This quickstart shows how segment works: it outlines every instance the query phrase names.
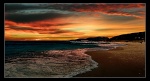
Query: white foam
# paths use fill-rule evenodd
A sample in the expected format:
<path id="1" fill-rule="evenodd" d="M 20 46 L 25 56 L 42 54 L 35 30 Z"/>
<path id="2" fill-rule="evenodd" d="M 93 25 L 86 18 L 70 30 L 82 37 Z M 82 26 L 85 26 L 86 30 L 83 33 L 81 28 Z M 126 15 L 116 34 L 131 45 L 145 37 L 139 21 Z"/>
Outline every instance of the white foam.
<path id="1" fill-rule="evenodd" d="M 44 56 L 37 57 L 31 58 L 21 58 L 13 59 L 11 63 L 5 63 L 5 77 L 52 77 L 56 78 L 63 77 L 72 77 L 78 74 L 86 72 L 97 67 L 98 63 L 91 59 L 91 56 L 88 55 L 84 53 L 87 49 L 78 49 L 74 50 L 53 50 L 44 52 L 42 53 L 46 55 Z"/>
<path id="2" fill-rule="evenodd" d="M 38 56 L 33 57 L 35 58 L 20 58 L 12 59 L 10 63 L 5 63 L 5 77 L 39 77 L 61 78 L 72 77 L 78 74 L 84 73 L 85 72 L 90 71 L 95 68 L 98 67 L 98 63 L 93 60 L 92 60 L 91 56 L 90 56 L 84 53 L 88 50 L 90 51 L 101 50 L 108 50 L 112 48 L 112 47 L 114 48 L 119 46 L 123 46 L 123 44 L 117 43 L 105 43 L 101 44 L 100 42 L 99 46 L 102 46 L 99 48 L 87 48 L 83 49 L 69 50 L 51 50 L 42 52 L 40 53 L 44 55 Z M 100 48 L 102 47 L 111 47 L 109 48 Z"/>
<path id="3" fill-rule="evenodd" d="M 105 44 L 101 43 L 97 45 L 103 47 L 110 47 L 111 50 L 111 46 L 113 48 L 124 46 L 126 44 L 116 43 L 111 43 L 113 42 L 107 44 L 103 43 Z"/>

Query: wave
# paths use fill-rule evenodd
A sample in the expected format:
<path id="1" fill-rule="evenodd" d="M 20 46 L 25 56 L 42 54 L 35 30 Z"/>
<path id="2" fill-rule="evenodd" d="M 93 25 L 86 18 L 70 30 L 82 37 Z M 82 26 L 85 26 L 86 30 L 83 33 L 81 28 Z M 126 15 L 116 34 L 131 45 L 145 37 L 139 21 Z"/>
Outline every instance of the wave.
<path id="1" fill-rule="evenodd" d="M 101 47 L 101 48 L 105 48 L 109 50 L 110 49 L 112 49 L 118 47 L 124 46 L 126 45 L 118 42 L 112 42 L 110 43 L 101 43 L 97 45 Z"/>
<path id="2" fill-rule="evenodd" d="M 18 58 L 12 59 L 10 63 L 5 63 L 5 77 L 48 77 L 52 78 L 53 77 L 57 78 L 64 77 L 72 77 L 78 74 L 86 72 L 97 67 L 98 63 L 93 60 L 92 60 L 91 56 L 88 55 L 84 53 L 88 49 L 78 49 L 74 50 L 53 50 L 41 52 L 41 55 L 30 58 L 31 57 L 25 58 Z"/>
<path id="3" fill-rule="evenodd" d="M 9 60 L 9 62 L 5 63 L 5 77 L 17 77 L 21 78 L 22 77 L 32 77 L 39 78 L 37 77 L 56 78 L 67 78 L 72 77 L 78 74 L 84 73 L 98 67 L 98 63 L 93 60 L 92 61 L 92 57 L 84 53 L 87 51 L 105 50 L 107 50 L 112 49 L 120 46 L 124 46 L 124 44 L 112 42 L 110 43 L 106 43 L 102 42 L 104 43 L 100 43 L 96 44 L 100 47 L 91 48 L 87 48 L 70 50 L 51 50 L 40 52 L 35 52 L 34 56 L 20 57 L 14 58 Z"/>

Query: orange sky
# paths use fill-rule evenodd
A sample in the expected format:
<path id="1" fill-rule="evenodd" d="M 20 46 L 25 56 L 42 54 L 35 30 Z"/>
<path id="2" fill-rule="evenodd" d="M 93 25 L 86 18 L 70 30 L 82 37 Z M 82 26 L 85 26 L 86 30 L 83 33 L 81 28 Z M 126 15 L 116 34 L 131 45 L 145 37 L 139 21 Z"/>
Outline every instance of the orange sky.
<path id="1" fill-rule="evenodd" d="M 145 4 L 117 4 L 108 4 L 102 3 L 104 4 L 98 3 L 92 4 L 82 3 L 75 3 L 77 4 L 69 3 L 65 4 L 64 2 L 63 4 L 57 3 L 53 4 L 43 3 L 44 4 L 36 3 L 29 4 L 22 3 L 18 4 L 20 3 L 14 4 L 9 3 L 5 4 L 5 40 L 16 41 L 14 40 L 21 41 L 30 41 L 37 40 L 35 41 L 44 40 L 70 40 L 74 39 L 91 37 L 102 36 L 112 37 L 117 35 L 136 32 L 141 32 L 145 31 Z"/>

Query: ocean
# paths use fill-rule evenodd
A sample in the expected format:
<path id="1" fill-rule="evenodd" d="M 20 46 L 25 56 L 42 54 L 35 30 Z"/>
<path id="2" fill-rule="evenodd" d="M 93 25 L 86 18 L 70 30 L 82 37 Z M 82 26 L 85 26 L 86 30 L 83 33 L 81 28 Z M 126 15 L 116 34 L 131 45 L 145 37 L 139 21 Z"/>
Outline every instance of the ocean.
<path id="1" fill-rule="evenodd" d="M 5 71 L 4 73 L 5 77 L 17 77 L 21 78 L 34 77 L 41 77 L 55 78 L 72 77 L 78 74 L 86 72 L 98 67 L 98 63 L 93 60 L 92 59 L 90 55 L 85 54 L 86 51 L 91 50 L 106 50 L 114 48 L 118 46 L 122 46 L 122 45 L 117 43 L 101 42 L 80 42 L 60 41 L 6 41 L 5 44 Z"/>
<path id="2" fill-rule="evenodd" d="M 5 44 L 5 56 L 7 56 L 5 57 L 18 55 L 25 54 L 33 52 L 40 52 L 48 50 L 70 50 L 74 49 L 87 48 L 100 47 L 94 44 L 90 44 L 76 43 L 72 43 L 68 41 L 6 41 Z"/>

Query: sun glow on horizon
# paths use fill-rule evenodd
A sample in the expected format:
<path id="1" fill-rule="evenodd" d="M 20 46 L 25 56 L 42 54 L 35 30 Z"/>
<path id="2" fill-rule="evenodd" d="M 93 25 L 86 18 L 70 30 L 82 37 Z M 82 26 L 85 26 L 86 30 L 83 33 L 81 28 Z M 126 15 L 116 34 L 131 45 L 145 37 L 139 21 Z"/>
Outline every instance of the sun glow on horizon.
<path id="1" fill-rule="evenodd" d="M 31 3 L 25 4 L 17 3 L 13 4 L 9 3 L 8 5 L 6 2 L 5 7 L 5 40 L 16 41 L 14 40 L 21 41 L 32 41 L 30 40 L 40 41 L 47 40 L 45 41 L 52 40 L 71 40 L 81 38 L 83 38 L 101 36 L 105 36 L 111 38 L 111 37 L 123 34 L 137 32 L 141 32 L 145 31 L 145 16 L 146 8 L 144 3 L 124 4 L 118 4 L 120 3 L 112 4 L 103 4 L 99 3 L 95 4 L 87 4 L 89 3 L 81 4 L 76 3 L 72 4 L 55 4 L 51 3 L 51 4 L 45 6 L 38 3 L 30 5 L 29 4 Z"/>

